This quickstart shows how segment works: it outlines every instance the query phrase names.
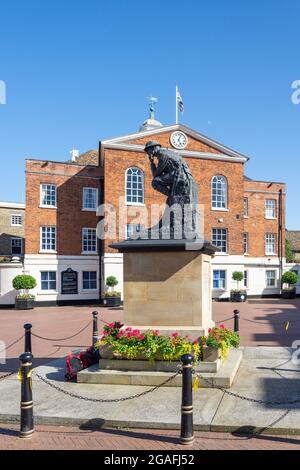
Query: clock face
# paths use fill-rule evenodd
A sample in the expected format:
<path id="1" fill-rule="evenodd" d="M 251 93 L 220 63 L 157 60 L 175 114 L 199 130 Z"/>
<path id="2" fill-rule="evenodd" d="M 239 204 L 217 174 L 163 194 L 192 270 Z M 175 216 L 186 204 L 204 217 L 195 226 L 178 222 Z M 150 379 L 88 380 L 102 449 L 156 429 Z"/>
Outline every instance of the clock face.
<path id="1" fill-rule="evenodd" d="M 171 134 L 170 141 L 173 147 L 177 149 L 183 149 L 187 146 L 188 140 L 187 135 L 180 131 L 176 131 Z"/>

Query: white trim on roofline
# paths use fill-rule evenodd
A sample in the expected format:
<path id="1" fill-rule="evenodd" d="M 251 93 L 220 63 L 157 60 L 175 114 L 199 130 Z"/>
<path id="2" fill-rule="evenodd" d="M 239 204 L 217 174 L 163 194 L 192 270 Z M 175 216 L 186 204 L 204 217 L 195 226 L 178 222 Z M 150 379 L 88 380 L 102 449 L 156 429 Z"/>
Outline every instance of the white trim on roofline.
<path id="1" fill-rule="evenodd" d="M 246 156 L 229 148 L 210 138 L 182 124 L 174 124 L 176 125 L 167 126 L 152 130 L 139 132 L 121 137 L 119 137 L 102 141 L 101 143 L 105 148 L 108 144 L 117 143 L 121 143 L 129 140 L 141 138 L 148 136 L 156 135 L 170 131 L 180 130 L 186 133 L 194 138 L 203 142 L 208 145 L 212 146 L 232 157 L 243 159 L 246 163 L 250 158 Z"/>
<path id="2" fill-rule="evenodd" d="M 175 152 L 185 157 L 189 157 L 201 159 L 214 160 L 236 162 L 245 163 L 246 161 L 244 157 L 235 157 L 217 153 L 203 152 L 171 149 Z M 107 149 L 114 149 L 130 151 L 135 152 L 139 152 L 144 153 L 144 145 L 116 143 L 112 142 L 113 143 L 106 144 L 105 147 Z"/>
<path id="3" fill-rule="evenodd" d="M 25 209 L 25 204 L 21 203 L 5 202 L 0 202 L 0 208 L 4 208 L 21 209 Z"/>

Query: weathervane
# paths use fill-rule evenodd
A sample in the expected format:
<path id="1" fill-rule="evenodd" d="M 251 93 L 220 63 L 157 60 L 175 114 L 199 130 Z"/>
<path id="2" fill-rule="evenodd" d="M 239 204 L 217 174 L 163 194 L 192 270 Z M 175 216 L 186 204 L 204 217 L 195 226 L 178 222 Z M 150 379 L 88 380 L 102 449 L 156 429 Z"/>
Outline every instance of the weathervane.
<path id="1" fill-rule="evenodd" d="M 150 96 L 151 97 L 147 97 L 147 98 L 149 102 L 150 115 L 150 119 L 154 120 L 155 118 L 154 114 L 155 110 L 155 107 L 158 100 L 156 97 Z"/>

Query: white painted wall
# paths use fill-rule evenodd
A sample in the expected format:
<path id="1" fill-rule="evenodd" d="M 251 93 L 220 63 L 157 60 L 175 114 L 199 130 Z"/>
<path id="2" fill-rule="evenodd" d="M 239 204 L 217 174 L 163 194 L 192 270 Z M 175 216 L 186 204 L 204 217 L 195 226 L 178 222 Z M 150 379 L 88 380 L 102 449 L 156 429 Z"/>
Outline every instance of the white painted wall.
<path id="1" fill-rule="evenodd" d="M 99 274 L 99 256 L 60 256 L 49 254 L 43 254 L 41 255 L 25 255 L 24 270 L 26 274 L 29 274 L 35 277 L 37 281 L 37 286 L 32 292 L 36 297 L 36 301 L 49 301 L 64 300 L 68 301 L 77 300 L 99 299 L 99 287 L 100 283 Z M 78 295 L 61 295 L 61 273 L 69 268 L 78 272 Z M 56 279 L 57 283 L 56 287 L 56 291 L 41 291 L 41 271 L 56 271 L 57 273 Z M 96 290 L 87 291 L 82 289 L 82 271 L 97 271 L 97 277 L 98 281 Z"/>
<path id="2" fill-rule="evenodd" d="M 115 276 L 119 282 L 115 289 L 116 290 L 121 292 L 122 300 L 123 298 L 123 254 L 115 253 L 105 253 L 103 262 L 104 264 L 103 290 L 104 293 L 105 287 L 105 281 L 108 276 Z"/>
<path id="3" fill-rule="evenodd" d="M 23 273 L 23 268 L 21 263 L 1 263 L 0 266 L 0 305 L 14 305 L 15 301 L 15 296 L 17 295 L 17 291 L 14 290 L 12 286 L 12 281 L 14 277 L 18 275 Z"/>

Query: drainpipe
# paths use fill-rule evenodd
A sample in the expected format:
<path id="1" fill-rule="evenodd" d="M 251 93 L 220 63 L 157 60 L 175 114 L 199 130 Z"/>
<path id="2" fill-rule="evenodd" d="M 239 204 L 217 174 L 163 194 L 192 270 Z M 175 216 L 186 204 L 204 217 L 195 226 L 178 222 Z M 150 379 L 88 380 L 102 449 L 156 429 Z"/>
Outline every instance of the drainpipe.
<path id="1" fill-rule="evenodd" d="M 98 240 L 99 254 L 99 299 L 101 303 L 102 295 L 103 280 L 104 272 L 103 258 L 104 252 L 104 240 Z M 100 205 L 104 204 L 104 176 L 101 176 L 100 179 L 99 195 L 100 195 L 99 199 L 99 203 Z M 102 152 L 101 141 L 99 143 L 99 149 L 98 153 L 99 157 L 99 163 L 98 161 L 99 168 L 105 169 L 104 168 L 104 164 L 102 156 Z M 98 222 L 98 224 L 100 220 L 100 216 Z"/>
<path id="2" fill-rule="evenodd" d="M 282 285 L 283 265 L 283 196 L 282 189 L 280 189 L 279 192 L 279 218 L 278 237 L 279 247 L 278 245 L 279 251 L 279 262 L 280 282 L 280 295 L 282 292 Z"/>

